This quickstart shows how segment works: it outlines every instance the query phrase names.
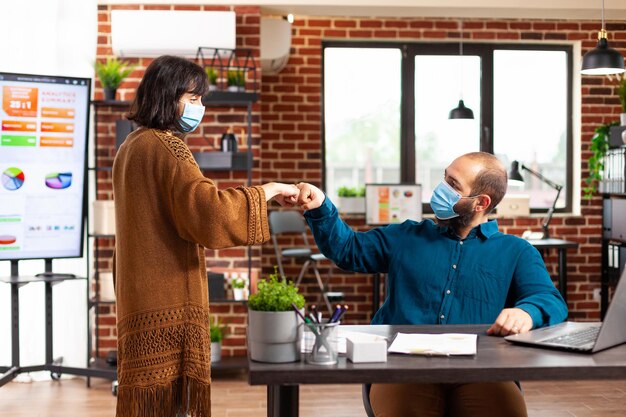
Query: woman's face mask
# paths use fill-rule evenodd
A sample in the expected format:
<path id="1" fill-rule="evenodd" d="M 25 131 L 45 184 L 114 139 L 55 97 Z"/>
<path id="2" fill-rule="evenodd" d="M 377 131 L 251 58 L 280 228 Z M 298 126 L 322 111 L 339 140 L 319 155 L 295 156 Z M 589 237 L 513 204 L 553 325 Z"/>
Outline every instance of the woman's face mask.
<path id="1" fill-rule="evenodd" d="M 430 204 L 436 217 L 441 220 L 447 220 L 460 216 L 454 209 L 454 206 L 463 198 L 475 198 L 478 196 L 472 196 L 464 197 L 454 189 L 444 180 L 433 190 Z"/>
<path id="2" fill-rule="evenodd" d="M 183 113 L 179 120 L 179 127 L 183 133 L 187 133 L 191 132 L 197 128 L 201 121 L 204 115 L 205 111 L 205 107 L 201 105 L 196 105 L 188 103 L 184 103 Z"/>

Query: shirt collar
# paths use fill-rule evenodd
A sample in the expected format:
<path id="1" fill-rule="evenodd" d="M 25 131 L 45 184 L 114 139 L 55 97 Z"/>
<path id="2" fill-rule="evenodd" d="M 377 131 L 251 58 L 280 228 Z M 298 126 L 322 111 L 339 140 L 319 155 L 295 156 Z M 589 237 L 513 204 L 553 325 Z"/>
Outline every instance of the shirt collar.
<path id="1" fill-rule="evenodd" d="M 476 237 L 477 234 L 479 234 L 486 239 L 488 239 L 494 235 L 499 232 L 498 224 L 496 219 L 491 219 L 484 223 L 482 223 L 471 230 L 467 237 L 467 239 Z M 457 237 L 456 233 L 450 228 L 440 226 L 438 231 L 442 234 L 447 234 L 452 237 Z"/>

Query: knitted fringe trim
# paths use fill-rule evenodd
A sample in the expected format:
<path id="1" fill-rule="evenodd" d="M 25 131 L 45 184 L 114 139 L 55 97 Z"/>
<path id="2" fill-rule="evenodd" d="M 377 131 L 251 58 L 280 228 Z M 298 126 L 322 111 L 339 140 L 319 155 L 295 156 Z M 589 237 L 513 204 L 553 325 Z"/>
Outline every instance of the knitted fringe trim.
<path id="1" fill-rule="evenodd" d="M 202 382 L 190 377 L 182 377 L 169 384 L 146 387 L 118 387 L 116 417 L 187 417 L 211 417 L 210 383 Z"/>

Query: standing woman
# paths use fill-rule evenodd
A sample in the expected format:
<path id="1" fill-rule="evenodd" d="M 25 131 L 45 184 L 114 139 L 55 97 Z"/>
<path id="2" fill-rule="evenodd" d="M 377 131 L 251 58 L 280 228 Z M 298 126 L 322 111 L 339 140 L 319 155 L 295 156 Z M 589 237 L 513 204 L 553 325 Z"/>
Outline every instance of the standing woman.
<path id="1" fill-rule="evenodd" d="M 149 65 L 139 86 L 128 117 L 141 127 L 129 135 L 117 153 L 113 168 L 113 185 L 116 215 L 116 246 L 114 265 L 116 282 L 118 346 L 118 382 L 117 417 L 171 417 L 180 416 L 207 417 L 211 415 L 209 310 L 207 280 L 204 248 L 218 249 L 266 242 L 270 236 L 267 220 L 267 202 L 273 198 L 283 205 L 293 205 L 300 190 L 293 185 L 270 183 L 260 186 L 218 190 L 213 181 L 204 177 L 181 137 L 198 127 L 205 112 L 200 99 L 208 90 L 208 79 L 202 68 L 191 61 L 174 56 L 160 56 Z"/>

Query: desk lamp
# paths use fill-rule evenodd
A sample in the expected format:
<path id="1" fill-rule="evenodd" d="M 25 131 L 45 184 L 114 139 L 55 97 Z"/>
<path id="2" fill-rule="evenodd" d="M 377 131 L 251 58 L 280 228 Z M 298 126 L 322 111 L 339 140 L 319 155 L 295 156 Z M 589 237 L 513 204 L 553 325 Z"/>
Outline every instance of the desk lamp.
<path id="1" fill-rule="evenodd" d="M 509 173 L 509 180 L 513 181 L 524 182 L 523 176 L 521 175 L 520 168 L 527 171 L 557 191 L 557 193 L 552 205 L 548 211 L 547 215 L 542 224 L 543 231 L 540 239 L 549 239 L 549 224 L 553 215 L 558 198 L 563 187 L 560 185 L 553 182 L 537 172 L 514 160 L 511 165 L 511 169 Z"/>

